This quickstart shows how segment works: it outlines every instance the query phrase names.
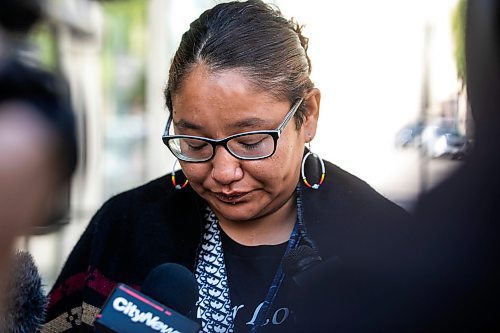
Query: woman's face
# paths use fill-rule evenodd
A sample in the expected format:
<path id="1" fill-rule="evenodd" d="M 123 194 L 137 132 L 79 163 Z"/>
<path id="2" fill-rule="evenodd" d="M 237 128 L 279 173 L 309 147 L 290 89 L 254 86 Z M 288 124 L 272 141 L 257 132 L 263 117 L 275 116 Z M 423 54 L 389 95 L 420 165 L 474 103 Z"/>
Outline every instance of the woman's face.
<path id="1" fill-rule="evenodd" d="M 307 116 L 300 130 L 296 130 L 294 118 L 288 123 L 278 141 L 274 155 L 263 160 L 246 161 L 235 158 L 223 146 L 217 146 L 214 157 L 209 161 L 201 163 L 181 162 L 182 168 L 193 189 L 207 201 L 218 217 L 233 221 L 246 221 L 260 218 L 275 213 L 293 198 L 294 190 L 299 179 L 301 162 L 304 146 L 315 134 L 317 117 L 317 113 Z M 217 139 L 244 132 L 258 130 L 273 130 L 278 127 L 292 106 L 288 101 L 279 101 L 269 93 L 255 90 L 238 70 L 229 70 L 213 73 L 207 72 L 205 65 L 197 65 L 186 78 L 178 92 L 173 95 L 173 120 L 175 134 L 193 135 Z M 312 96 L 313 104 L 319 103 L 319 91 L 316 96 Z"/>

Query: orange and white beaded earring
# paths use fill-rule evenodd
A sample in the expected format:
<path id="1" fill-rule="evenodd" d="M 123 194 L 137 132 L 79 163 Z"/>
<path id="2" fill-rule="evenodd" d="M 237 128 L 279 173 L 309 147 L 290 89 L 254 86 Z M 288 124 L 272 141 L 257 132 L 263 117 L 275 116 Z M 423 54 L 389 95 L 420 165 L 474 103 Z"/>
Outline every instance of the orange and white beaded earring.
<path id="1" fill-rule="evenodd" d="M 184 189 L 187 185 L 189 181 L 187 178 L 183 184 L 184 185 L 177 184 L 176 179 L 175 173 L 176 173 L 175 169 L 176 165 L 178 162 L 177 158 L 174 163 L 171 175 L 171 180 L 173 185 L 176 190 L 180 190 Z"/>

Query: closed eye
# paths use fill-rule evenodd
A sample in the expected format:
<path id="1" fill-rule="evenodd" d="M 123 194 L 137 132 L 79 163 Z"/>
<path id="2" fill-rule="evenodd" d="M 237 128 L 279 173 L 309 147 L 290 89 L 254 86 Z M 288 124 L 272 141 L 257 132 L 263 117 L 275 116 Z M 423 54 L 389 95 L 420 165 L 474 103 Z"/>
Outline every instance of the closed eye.
<path id="1" fill-rule="evenodd" d="M 233 147 L 238 150 L 253 150 L 262 149 L 262 148 L 273 144 L 273 138 L 268 134 L 250 134 L 252 135 L 247 135 L 235 138 L 229 142 L 229 145 Z"/>
<path id="2" fill-rule="evenodd" d="M 257 148 L 264 142 L 265 138 L 262 138 L 262 139 L 255 141 L 238 141 L 238 144 L 247 149 L 255 149 Z"/>

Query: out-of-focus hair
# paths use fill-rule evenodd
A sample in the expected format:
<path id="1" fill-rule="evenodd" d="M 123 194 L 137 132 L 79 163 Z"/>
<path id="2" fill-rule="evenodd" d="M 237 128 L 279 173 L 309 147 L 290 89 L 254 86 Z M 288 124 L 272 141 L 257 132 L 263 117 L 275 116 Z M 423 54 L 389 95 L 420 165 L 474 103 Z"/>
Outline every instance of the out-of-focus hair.
<path id="1" fill-rule="evenodd" d="M 39 113 L 53 131 L 57 139 L 56 153 L 58 158 L 61 162 L 62 176 L 63 180 L 68 180 L 74 172 L 77 162 L 77 144 L 75 124 L 75 119 L 71 105 L 68 86 L 62 78 L 54 74 L 33 66 L 27 64 L 14 57 L 0 62 L 0 104 L 8 102 L 23 102 L 34 107 L 32 109 Z"/>
<path id="2" fill-rule="evenodd" d="M 8 32 L 13 33 L 20 33 L 25 34 L 38 22 L 42 15 L 42 5 L 43 1 L 39 0 L 1 0 L 0 9 L 0 28 L 2 28 Z"/>

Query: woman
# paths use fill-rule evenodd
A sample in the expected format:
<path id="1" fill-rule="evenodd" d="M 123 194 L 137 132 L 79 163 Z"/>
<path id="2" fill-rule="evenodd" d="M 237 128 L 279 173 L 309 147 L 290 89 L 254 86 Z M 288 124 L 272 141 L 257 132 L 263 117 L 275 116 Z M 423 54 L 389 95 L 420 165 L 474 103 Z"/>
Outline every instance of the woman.
<path id="1" fill-rule="evenodd" d="M 327 261 L 333 257 L 368 270 L 391 258 L 402 220 L 407 219 L 403 210 L 382 197 L 362 181 L 311 153 L 304 146 L 314 138 L 319 114 L 320 93 L 309 78 L 311 67 L 307 52 L 307 41 L 297 24 L 282 17 L 279 11 L 260 1 L 222 3 L 202 14 L 184 35 L 172 63 L 165 93 L 167 106 L 171 113 L 162 139 L 181 164 L 183 176 L 177 172 L 112 198 L 98 212 L 76 246 L 51 293 L 47 331 L 90 327 L 106 297 L 117 282 L 123 282 L 139 288 L 148 272 L 165 261 L 183 264 L 195 274 L 199 289 L 197 316 L 205 332 L 290 331 L 305 317 L 298 304 L 305 304 L 304 294 L 292 279 L 296 272 L 304 269 L 301 261 L 289 260 L 301 245 L 310 250 L 312 259 Z"/>

